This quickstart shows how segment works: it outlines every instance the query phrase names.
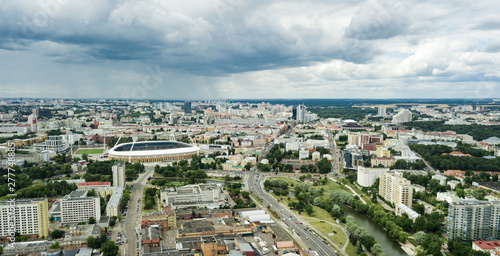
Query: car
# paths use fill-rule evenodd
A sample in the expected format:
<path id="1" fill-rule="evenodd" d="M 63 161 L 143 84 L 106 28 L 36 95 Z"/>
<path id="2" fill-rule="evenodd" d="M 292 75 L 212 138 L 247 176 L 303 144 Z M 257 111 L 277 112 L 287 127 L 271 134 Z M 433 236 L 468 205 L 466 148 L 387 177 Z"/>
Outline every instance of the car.
<path id="1" fill-rule="evenodd" d="M 298 222 L 294 222 L 297 224 L 298 224 Z"/>

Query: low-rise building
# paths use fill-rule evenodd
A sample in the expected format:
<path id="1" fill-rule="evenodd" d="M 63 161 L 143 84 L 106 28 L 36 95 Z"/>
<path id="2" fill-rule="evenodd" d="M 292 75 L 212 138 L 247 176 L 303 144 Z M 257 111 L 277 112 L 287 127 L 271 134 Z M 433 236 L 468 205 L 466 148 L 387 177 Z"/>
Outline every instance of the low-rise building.
<path id="1" fill-rule="evenodd" d="M 408 218 L 412 219 L 414 221 L 421 215 L 412 209 L 407 206 L 403 204 L 396 204 L 395 214 L 398 216 L 405 214 L 403 213 L 407 214 Z"/>
<path id="2" fill-rule="evenodd" d="M 44 240 L 42 241 L 36 241 L 20 242 L 10 243 L 5 245 L 3 249 L 3 255 L 9 256 L 12 255 L 23 255 L 34 254 L 48 250 L 52 244 L 53 243 L 48 241 Z"/>
<path id="3" fill-rule="evenodd" d="M 199 206 L 217 206 L 222 203 L 225 198 L 222 188 L 218 185 L 214 184 L 197 184 L 193 185 L 189 185 L 181 187 L 173 187 L 166 189 L 161 190 L 161 203 L 165 206 L 172 205 L 172 207 L 180 207 Z"/>

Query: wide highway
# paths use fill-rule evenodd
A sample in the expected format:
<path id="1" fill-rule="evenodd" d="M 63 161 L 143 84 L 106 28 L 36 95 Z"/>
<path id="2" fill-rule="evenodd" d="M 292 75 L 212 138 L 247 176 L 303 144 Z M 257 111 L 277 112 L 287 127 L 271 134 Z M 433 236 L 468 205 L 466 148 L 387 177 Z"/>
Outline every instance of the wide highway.
<path id="1" fill-rule="evenodd" d="M 336 250 L 335 250 L 324 240 L 304 225 L 294 212 L 289 210 L 288 208 L 280 204 L 272 197 L 267 194 L 261 184 L 266 174 L 257 172 L 255 169 L 253 169 L 246 174 L 248 175 L 247 182 L 247 188 L 253 192 L 263 203 L 265 207 L 270 206 L 271 211 L 277 212 L 280 219 L 286 223 L 295 233 L 301 237 L 302 241 L 310 247 L 304 249 L 311 249 L 321 256 L 331 256 L 338 255 Z"/>

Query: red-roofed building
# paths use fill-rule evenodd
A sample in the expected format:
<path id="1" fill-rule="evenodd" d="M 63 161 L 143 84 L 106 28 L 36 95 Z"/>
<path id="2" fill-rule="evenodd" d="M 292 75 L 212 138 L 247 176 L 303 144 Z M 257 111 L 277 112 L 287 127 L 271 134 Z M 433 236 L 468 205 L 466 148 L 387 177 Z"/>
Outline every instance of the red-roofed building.
<path id="1" fill-rule="evenodd" d="M 111 194 L 112 190 L 111 189 L 111 183 L 109 182 L 86 182 L 82 183 L 78 183 L 78 189 L 76 190 L 83 191 L 88 191 L 93 190 L 101 196 L 105 196 L 104 197 L 108 194 Z"/>
<path id="2" fill-rule="evenodd" d="M 444 175 L 447 176 L 453 176 L 460 179 L 464 179 L 465 177 L 465 171 L 457 170 L 448 170 L 444 172 Z"/>
<path id="3" fill-rule="evenodd" d="M 500 240 L 496 240 L 488 241 L 478 240 L 480 241 L 473 241 L 472 244 L 472 249 L 478 251 L 489 252 L 494 251 L 498 254 L 500 251 Z"/>
<path id="4" fill-rule="evenodd" d="M 471 157 L 473 156 L 469 154 L 465 154 L 459 151 L 452 151 L 454 152 L 447 153 L 443 153 L 440 155 L 447 155 L 458 156 L 462 156 Z"/>

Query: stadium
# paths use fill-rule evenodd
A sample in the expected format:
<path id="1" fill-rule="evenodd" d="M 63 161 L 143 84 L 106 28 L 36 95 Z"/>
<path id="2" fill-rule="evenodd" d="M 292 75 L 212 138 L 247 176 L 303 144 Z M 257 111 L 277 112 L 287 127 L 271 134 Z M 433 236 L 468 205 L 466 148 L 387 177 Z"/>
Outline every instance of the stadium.
<path id="1" fill-rule="evenodd" d="M 110 160 L 121 160 L 127 162 L 129 161 L 133 163 L 149 163 L 167 161 L 173 161 L 186 159 L 190 159 L 193 155 L 197 155 L 200 149 L 195 146 L 180 142 L 172 141 L 143 141 L 145 142 L 125 143 L 117 145 L 108 151 L 108 156 Z"/>

